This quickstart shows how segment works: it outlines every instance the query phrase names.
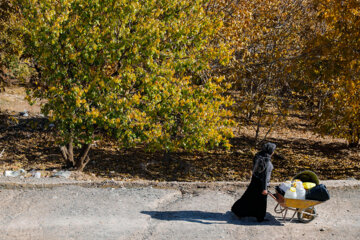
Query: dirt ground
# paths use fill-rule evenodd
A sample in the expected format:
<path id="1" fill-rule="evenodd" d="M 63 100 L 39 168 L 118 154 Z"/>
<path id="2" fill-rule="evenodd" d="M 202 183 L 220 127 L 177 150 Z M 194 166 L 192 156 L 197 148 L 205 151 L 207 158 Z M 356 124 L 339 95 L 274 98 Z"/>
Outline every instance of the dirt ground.
<path id="1" fill-rule="evenodd" d="M 235 136 L 231 141 L 233 146 L 230 151 L 219 150 L 207 152 L 176 152 L 171 154 L 171 161 L 164 161 L 163 152 L 150 153 L 141 147 L 133 149 L 121 149 L 109 141 L 98 141 L 95 148 L 91 150 L 90 155 L 91 160 L 82 173 L 73 172 L 71 177 L 80 180 L 115 180 L 130 181 L 142 179 L 146 180 L 169 181 L 249 181 L 252 158 L 257 151 L 251 144 L 254 133 L 252 126 L 245 126 L 235 131 Z M 48 121 L 40 113 L 40 108 L 39 104 L 31 106 L 24 100 L 25 92 L 22 88 L 10 88 L 0 94 L 0 153 L 4 151 L 0 159 L 0 171 L 24 169 L 28 171 L 34 169 L 41 172 L 43 177 L 50 176 L 54 170 L 59 170 L 65 166 L 59 150 L 54 129 L 50 127 Z M 282 181 L 290 178 L 300 171 L 309 169 L 315 172 L 320 179 L 344 179 L 351 178 L 360 179 L 360 153 L 359 148 L 348 148 L 345 141 L 327 136 L 320 137 L 312 132 L 308 122 L 304 119 L 300 113 L 292 113 L 285 125 L 275 128 L 267 139 L 277 144 L 277 149 L 273 159 L 274 170 L 272 176 L 273 181 Z M 28 117 L 20 116 L 20 112 L 26 110 L 30 113 Z"/>

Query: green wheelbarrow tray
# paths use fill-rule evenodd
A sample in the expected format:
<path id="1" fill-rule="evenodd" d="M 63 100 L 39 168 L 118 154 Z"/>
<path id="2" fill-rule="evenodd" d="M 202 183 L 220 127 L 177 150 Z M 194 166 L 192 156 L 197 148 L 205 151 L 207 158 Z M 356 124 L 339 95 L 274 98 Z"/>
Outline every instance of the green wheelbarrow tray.
<path id="1" fill-rule="evenodd" d="M 292 180 L 298 179 L 302 181 L 303 182 L 311 182 L 317 184 L 315 185 L 319 185 L 319 180 L 316 174 L 313 172 L 309 170 L 305 170 L 295 175 Z"/>

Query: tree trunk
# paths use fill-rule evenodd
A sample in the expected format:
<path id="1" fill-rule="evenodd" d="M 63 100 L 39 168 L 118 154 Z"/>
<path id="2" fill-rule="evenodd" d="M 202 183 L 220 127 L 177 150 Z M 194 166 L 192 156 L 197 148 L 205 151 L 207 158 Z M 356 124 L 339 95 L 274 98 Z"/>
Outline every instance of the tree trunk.
<path id="1" fill-rule="evenodd" d="M 350 128 L 349 132 L 350 140 L 347 142 L 349 142 L 348 146 L 351 148 L 353 148 L 359 146 L 360 134 L 357 133 L 356 129 L 354 129 L 354 127 L 353 123 L 350 123 L 349 126 L 349 130 Z"/>
<path id="2" fill-rule="evenodd" d="M 67 168 L 74 167 L 75 165 L 73 150 L 73 140 L 71 139 L 69 143 L 67 145 L 63 146 L 60 147 L 60 148 L 62 155 L 66 162 L 66 166 Z"/>
<path id="3" fill-rule="evenodd" d="M 89 156 L 88 155 L 89 151 L 91 147 L 91 144 L 87 144 L 82 147 L 81 155 L 76 159 L 76 164 L 75 166 L 78 171 L 83 171 L 84 168 L 90 160 Z"/>
<path id="4" fill-rule="evenodd" d="M 91 148 L 91 144 L 87 144 L 83 146 L 79 157 L 75 158 L 74 159 L 73 145 L 73 141 L 71 140 L 68 145 L 62 146 L 60 148 L 62 155 L 66 162 L 66 168 L 70 168 L 74 167 L 79 171 L 83 171 L 84 168 L 90 160 L 89 156 L 88 155 L 89 151 Z"/>
<path id="5" fill-rule="evenodd" d="M 261 122 L 261 118 L 259 117 L 257 121 L 256 131 L 254 139 L 254 146 L 256 147 L 258 146 L 258 142 L 260 133 Z"/>
<path id="6" fill-rule="evenodd" d="M 259 144 L 265 142 L 268 135 L 272 130 L 275 125 L 278 121 L 280 117 L 280 115 L 278 115 L 276 119 L 269 128 L 262 140 L 257 144 Z"/>

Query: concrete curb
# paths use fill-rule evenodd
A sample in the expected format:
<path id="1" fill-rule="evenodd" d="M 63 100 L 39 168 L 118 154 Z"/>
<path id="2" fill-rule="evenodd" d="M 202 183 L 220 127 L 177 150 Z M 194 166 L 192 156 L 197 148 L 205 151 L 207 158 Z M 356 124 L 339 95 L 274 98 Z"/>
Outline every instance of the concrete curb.
<path id="1" fill-rule="evenodd" d="M 250 182 L 169 182 L 145 181 L 80 181 L 57 178 L 44 178 L 40 179 L 30 178 L 24 178 L 0 177 L 0 188 L 11 189 L 15 189 L 22 188 L 26 189 L 43 188 L 50 188 L 66 186 L 78 186 L 92 188 L 137 188 L 152 187 L 157 188 L 186 190 L 205 189 L 214 190 L 233 191 L 239 188 L 247 187 Z M 350 179 L 348 180 L 327 180 L 321 181 L 328 189 L 341 188 L 339 189 L 350 188 L 360 188 L 360 180 Z M 273 182 L 269 185 L 273 187 L 281 183 Z"/>

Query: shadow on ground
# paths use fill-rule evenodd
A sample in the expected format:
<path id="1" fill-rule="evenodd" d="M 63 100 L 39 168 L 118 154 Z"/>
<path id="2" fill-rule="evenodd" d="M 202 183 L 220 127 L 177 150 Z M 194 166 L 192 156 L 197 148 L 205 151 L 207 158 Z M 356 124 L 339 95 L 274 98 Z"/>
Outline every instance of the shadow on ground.
<path id="1" fill-rule="evenodd" d="M 105 179 L 124 180 L 139 179 L 163 181 L 249 181 L 251 177 L 252 159 L 256 149 L 252 149 L 253 139 L 248 136 L 237 136 L 231 139 L 232 148 L 229 152 L 220 148 L 215 151 L 203 152 L 173 152 L 165 156 L 163 151 L 150 152 L 143 146 L 126 149 L 120 147 L 108 139 L 96 142 L 96 146 L 92 148 L 89 154 L 91 160 L 84 170 L 84 178 L 95 177 Z M 304 170 L 312 170 L 318 175 L 319 179 L 345 179 L 350 177 L 358 179 L 360 175 L 360 161 L 359 148 L 348 148 L 345 143 L 339 142 L 330 143 L 318 140 L 305 139 L 290 135 L 288 139 L 278 139 L 272 138 L 267 140 L 277 143 L 277 149 L 272 160 L 274 167 L 271 181 L 281 181 L 286 180 Z M 0 150 L 3 154 L 0 160 L 0 170 L 17 170 L 22 168 L 28 171 L 34 169 L 48 171 L 50 175 L 53 169 L 61 169 L 66 167 L 59 150 L 57 134 L 54 126 L 50 127 L 49 122 L 44 117 L 34 116 L 27 117 L 21 116 L 12 116 L 0 112 Z M 77 148 L 75 154 L 79 153 Z"/>
<path id="2" fill-rule="evenodd" d="M 233 213 L 229 211 L 225 213 L 197 211 L 190 210 L 188 211 L 141 211 L 141 213 L 146 214 L 150 216 L 155 219 L 166 221 L 183 221 L 195 223 L 208 224 L 206 225 L 213 224 L 224 224 L 247 225 L 262 225 L 279 226 L 284 225 L 275 218 L 275 217 L 268 213 L 267 212 L 266 219 L 268 220 L 261 222 L 257 222 L 255 218 L 247 217 L 239 219 Z"/>

